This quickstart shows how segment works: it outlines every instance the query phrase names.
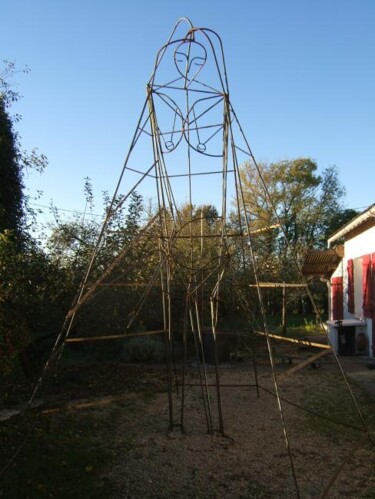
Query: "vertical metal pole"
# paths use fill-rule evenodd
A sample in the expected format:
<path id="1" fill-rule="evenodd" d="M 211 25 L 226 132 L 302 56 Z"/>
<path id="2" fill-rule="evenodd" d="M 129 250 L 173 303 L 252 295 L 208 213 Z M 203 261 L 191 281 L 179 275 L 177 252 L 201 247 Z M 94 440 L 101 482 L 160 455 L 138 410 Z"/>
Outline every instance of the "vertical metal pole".
<path id="1" fill-rule="evenodd" d="M 284 284 L 282 288 L 282 334 L 285 335 L 286 335 L 287 330 L 286 315 L 286 286 L 284 281 L 283 285 Z"/>
<path id="2" fill-rule="evenodd" d="M 215 371 L 217 394 L 217 401 L 219 421 L 219 429 L 222 434 L 224 434 L 224 427 L 222 407 L 221 387 L 220 383 L 219 366 L 218 352 L 216 330 L 216 321 L 212 320 L 212 331 L 214 343 L 215 363 Z M 214 309 L 217 308 L 217 301 L 214 306 L 214 299 L 211 299 L 211 312 L 212 318 L 217 317 L 217 311 Z"/>
<path id="3" fill-rule="evenodd" d="M 189 289 L 187 295 L 186 293 L 185 302 L 184 318 L 183 327 L 183 356 L 182 377 L 182 381 L 181 404 L 181 412 L 180 416 L 181 432 L 185 432 L 184 423 L 185 396 L 186 385 L 187 363 L 187 344 L 188 322 L 189 293 Z"/>
<path id="4" fill-rule="evenodd" d="M 173 387 L 172 361 L 172 326 L 171 303 L 171 289 L 170 268 L 168 262 L 167 273 L 167 329 L 167 360 L 168 382 L 169 410 L 170 423 L 170 427 L 172 430 L 174 425 L 173 414 L 173 395 L 172 391 Z"/>
<path id="5" fill-rule="evenodd" d="M 227 181 L 228 159 L 228 142 L 229 120 L 229 97 L 226 93 L 224 96 L 223 123 L 223 147 L 222 180 L 222 204 L 220 254 L 219 259 L 220 265 L 217 282 L 214 291 L 211 296 L 210 300 L 211 310 L 211 322 L 214 345 L 215 359 L 215 370 L 217 397 L 217 401 L 219 421 L 219 428 L 221 433 L 224 433 L 224 428 L 222 406 L 221 387 L 220 382 L 219 363 L 217 339 L 217 327 L 218 321 L 220 284 L 224 274 L 225 269 L 224 254 L 224 241 L 226 237 L 227 197 Z"/>
<path id="6" fill-rule="evenodd" d="M 163 317 L 164 328 L 166 332 L 167 368 L 168 399 L 169 403 L 169 417 L 170 429 L 172 430 L 174 425 L 173 416 L 172 372 L 171 361 L 171 319 L 170 286 L 170 258 L 168 245 L 170 241 L 168 228 L 167 213 L 163 189 L 162 176 L 160 170 L 162 159 L 159 154 L 160 150 L 158 143 L 158 130 L 152 96 L 152 89 L 148 85 L 148 102 L 150 119 L 150 123 L 152 134 L 152 140 L 155 168 L 155 175 L 158 201 L 160 224 L 159 250 L 161 289 L 162 295 Z"/>
<path id="7" fill-rule="evenodd" d="M 191 325 L 194 337 L 196 351 L 197 357 L 197 363 L 199 371 L 201 391 L 202 393 L 202 397 L 205 413 L 208 433 L 213 433 L 213 426 L 212 415 L 208 382 L 207 372 L 207 368 L 205 360 L 202 340 L 202 336 L 200 328 L 199 319 L 197 315 L 195 323 L 194 322 L 193 314 L 190 306 L 190 317 Z M 203 378 L 202 375 L 202 369 L 203 371 Z"/>

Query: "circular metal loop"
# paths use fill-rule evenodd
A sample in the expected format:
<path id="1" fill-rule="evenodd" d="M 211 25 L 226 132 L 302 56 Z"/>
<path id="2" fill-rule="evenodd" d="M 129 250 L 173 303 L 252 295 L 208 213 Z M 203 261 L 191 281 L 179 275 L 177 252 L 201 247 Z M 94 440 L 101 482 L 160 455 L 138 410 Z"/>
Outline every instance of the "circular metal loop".
<path id="1" fill-rule="evenodd" d="M 175 145 L 173 141 L 166 141 L 165 144 L 166 149 L 169 151 L 173 150 L 175 147 Z"/>
<path id="2" fill-rule="evenodd" d="M 206 145 L 203 143 L 198 143 L 197 146 L 197 150 L 200 152 L 205 152 L 206 150 Z"/>

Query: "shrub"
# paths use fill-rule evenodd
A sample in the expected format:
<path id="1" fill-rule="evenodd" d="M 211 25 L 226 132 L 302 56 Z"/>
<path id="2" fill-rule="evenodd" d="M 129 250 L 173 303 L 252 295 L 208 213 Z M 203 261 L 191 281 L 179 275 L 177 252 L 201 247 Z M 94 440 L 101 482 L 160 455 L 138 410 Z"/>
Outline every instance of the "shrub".
<path id="1" fill-rule="evenodd" d="M 153 337 L 155 336 L 143 336 L 139 337 L 132 337 L 125 341 L 123 349 L 123 360 L 126 362 L 163 362 L 166 358 L 166 347 L 164 339 Z"/>

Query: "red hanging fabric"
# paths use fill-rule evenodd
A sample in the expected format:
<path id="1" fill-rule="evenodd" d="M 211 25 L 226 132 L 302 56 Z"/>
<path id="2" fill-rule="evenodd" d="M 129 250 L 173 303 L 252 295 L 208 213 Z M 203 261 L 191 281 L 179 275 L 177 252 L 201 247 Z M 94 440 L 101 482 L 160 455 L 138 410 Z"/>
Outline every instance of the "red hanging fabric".
<path id="1" fill-rule="evenodd" d="M 331 286 L 332 308 L 332 320 L 343 320 L 343 277 L 335 277 L 331 279 Z"/>
<path id="2" fill-rule="evenodd" d="M 375 357 L 375 253 L 372 253 L 371 257 L 371 281 L 372 279 L 371 286 L 371 299 L 372 331 L 372 353 Z"/>
<path id="3" fill-rule="evenodd" d="M 347 289 L 348 297 L 348 312 L 354 314 L 355 310 L 354 299 L 354 266 L 353 261 L 351 258 L 347 263 L 348 285 L 348 291 Z"/>
<path id="4" fill-rule="evenodd" d="M 363 301 L 363 309 L 364 317 L 368 318 L 372 318 L 372 310 L 371 301 L 372 296 L 371 287 L 371 273 L 372 275 L 371 269 L 372 265 L 371 264 L 371 255 L 364 255 L 362 258 L 362 279 Z"/>

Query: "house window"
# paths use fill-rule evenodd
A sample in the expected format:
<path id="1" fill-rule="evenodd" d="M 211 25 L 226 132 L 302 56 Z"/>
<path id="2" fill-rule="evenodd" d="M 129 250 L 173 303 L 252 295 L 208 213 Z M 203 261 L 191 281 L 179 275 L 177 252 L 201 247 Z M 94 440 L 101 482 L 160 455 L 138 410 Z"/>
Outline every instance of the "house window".
<path id="1" fill-rule="evenodd" d="M 343 277 L 333 277 L 331 280 L 331 285 L 332 307 L 332 320 L 343 320 Z"/>

